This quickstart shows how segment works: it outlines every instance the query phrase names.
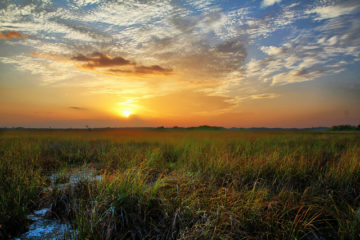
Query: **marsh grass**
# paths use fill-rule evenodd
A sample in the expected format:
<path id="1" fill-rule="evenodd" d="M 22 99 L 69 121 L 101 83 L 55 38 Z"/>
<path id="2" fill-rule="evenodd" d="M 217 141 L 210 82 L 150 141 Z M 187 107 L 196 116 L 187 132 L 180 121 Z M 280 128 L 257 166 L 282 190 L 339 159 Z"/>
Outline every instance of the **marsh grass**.
<path id="1" fill-rule="evenodd" d="M 78 239 L 356 239 L 360 238 L 360 133 L 301 131 L 222 131 L 144 130 L 64 131 L 54 130 L 50 131 L 3 131 L 0 137 L 0 166 L 1 236 L 5 238 L 15 234 L 18 224 L 26 225 L 26 215 L 42 204 L 51 204 L 53 215 L 71 223 L 76 230 L 72 237 Z M 101 181 L 83 180 L 59 189 L 45 190 L 50 183 L 49 176 L 53 173 L 59 174 L 58 183 L 65 183 L 74 169 L 84 169 L 90 167 L 103 177 Z"/>
<path id="2" fill-rule="evenodd" d="M 0 238 L 6 238 L 16 233 L 25 229 L 26 223 L 26 216 L 30 213 L 30 209 L 35 207 L 39 198 L 41 190 L 45 183 L 45 179 L 41 174 L 38 167 L 39 151 L 39 145 L 23 142 L 20 138 L 8 139 L 0 138 Z"/>

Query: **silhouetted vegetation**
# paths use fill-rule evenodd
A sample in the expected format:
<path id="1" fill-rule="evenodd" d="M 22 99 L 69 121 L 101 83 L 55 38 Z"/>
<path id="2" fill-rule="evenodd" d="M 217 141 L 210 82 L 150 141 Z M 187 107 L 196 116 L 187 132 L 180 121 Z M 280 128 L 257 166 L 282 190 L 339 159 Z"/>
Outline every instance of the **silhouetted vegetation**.
<path id="1" fill-rule="evenodd" d="M 190 127 L 186 129 L 193 130 L 223 130 L 226 128 L 222 127 L 215 126 L 201 125 L 203 126 L 195 127 Z"/>
<path id="2" fill-rule="evenodd" d="M 330 129 L 332 130 L 335 131 L 349 131 L 360 130 L 360 125 L 356 126 L 358 127 L 351 125 L 336 125 L 338 126 L 334 126 Z"/>

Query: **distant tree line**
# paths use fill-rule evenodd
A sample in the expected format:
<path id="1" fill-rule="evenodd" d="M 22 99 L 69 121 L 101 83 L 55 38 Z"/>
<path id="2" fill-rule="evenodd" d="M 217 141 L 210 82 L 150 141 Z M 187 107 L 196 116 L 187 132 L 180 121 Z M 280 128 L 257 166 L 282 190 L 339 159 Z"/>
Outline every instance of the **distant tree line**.
<path id="1" fill-rule="evenodd" d="M 184 130 L 222 130 L 226 129 L 224 127 L 212 126 L 204 125 L 200 125 L 202 126 L 192 127 L 180 127 L 176 126 L 172 127 L 172 128 L 173 129 Z M 155 129 L 163 130 L 161 129 L 167 129 L 163 126 L 160 126 Z M 170 130 L 171 128 L 167 128 Z"/>
<path id="2" fill-rule="evenodd" d="M 339 125 L 331 127 L 330 130 L 339 131 L 343 131 L 346 130 L 344 131 L 348 130 L 347 131 L 351 130 L 349 131 L 354 130 L 360 130 L 360 123 L 357 127 L 352 125 Z"/>

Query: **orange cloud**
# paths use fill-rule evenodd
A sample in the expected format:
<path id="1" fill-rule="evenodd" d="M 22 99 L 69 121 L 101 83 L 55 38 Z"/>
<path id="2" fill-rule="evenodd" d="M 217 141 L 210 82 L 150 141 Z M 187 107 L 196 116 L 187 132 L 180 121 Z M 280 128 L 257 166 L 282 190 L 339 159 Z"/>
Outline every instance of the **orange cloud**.
<path id="1" fill-rule="evenodd" d="M 75 106 L 69 106 L 70 109 L 79 111 L 83 111 L 88 110 L 87 108 Z"/>
<path id="2" fill-rule="evenodd" d="M 80 61 L 82 62 L 86 62 L 88 63 L 84 65 L 84 67 L 93 68 L 100 67 L 119 66 L 129 65 L 133 65 L 135 64 L 125 59 L 120 56 L 112 58 L 109 56 L 105 54 L 97 52 L 95 52 L 89 57 L 87 57 L 81 54 L 72 58 L 72 60 Z"/>
<path id="3" fill-rule="evenodd" d="M 0 30 L 0 39 L 6 40 L 8 39 L 12 39 L 23 38 L 23 39 L 27 38 L 27 35 L 16 31 L 11 31 L 1 32 Z"/>
<path id="4" fill-rule="evenodd" d="M 30 56 L 34 57 L 39 58 L 49 59 L 57 61 L 69 61 L 69 59 L 64 57 L 59 56 L 58 54 L 48 53 L 42 53 L 32 52 L 31 51 Z"/>
<path id="5" fill-rule="evenodd" d="M 91 56 L 87 56 L 80 54 L 70 59 L 80 62 L 84 62 L 86 63 L 81 65 L 81 68 L 91 70 L 98 68 L 105 68 L 106 70 L 106 73 L 113 74 L 119 73 L 130 74 L 141 74 L 139 75 L 148 74 L 170 74 L 173 70 L 169 68 L 165 68 L 158 65 L 154 65 L 148 66 L 139 65 L 135 62 L 130 61 L 120 56 L 112 57 L 102 53 L 94 52 Z M 110 69 L 106 69 L 106 68 L 111 67 Z"/>
<path id="6" fill-rule="evenodd" d="M 135 72 L 138 73 L 146 74 L 151 73 L 161 73 L 166 74 L 172 72 L 172 69 L 170 69 L 164 68 L 158 65 L 154 65 L 150 66 L 139 66 L 135 67 Z"/>

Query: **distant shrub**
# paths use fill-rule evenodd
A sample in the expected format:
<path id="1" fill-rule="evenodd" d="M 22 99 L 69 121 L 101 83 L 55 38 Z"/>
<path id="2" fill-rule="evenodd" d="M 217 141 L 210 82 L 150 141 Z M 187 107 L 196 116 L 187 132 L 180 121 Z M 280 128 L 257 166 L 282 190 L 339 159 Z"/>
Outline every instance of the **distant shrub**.
<path id="1" fill-rule="evenodd" d="M 187 129 L 194 130 L 223 130 L 226 128 L 222 127 L 215 126 L 201 125 L 203 126 L 195 127 L 190 127 Z"/>
<path id="2" fill-rule="evenodd" d="M 343 131 L 356 130 L 360 130 L 360 125 L 358 125 L 358 127 L 350 125 L 336 125 L 338 126 L 334 126 L 330 129 L 336 131 Z"/>

